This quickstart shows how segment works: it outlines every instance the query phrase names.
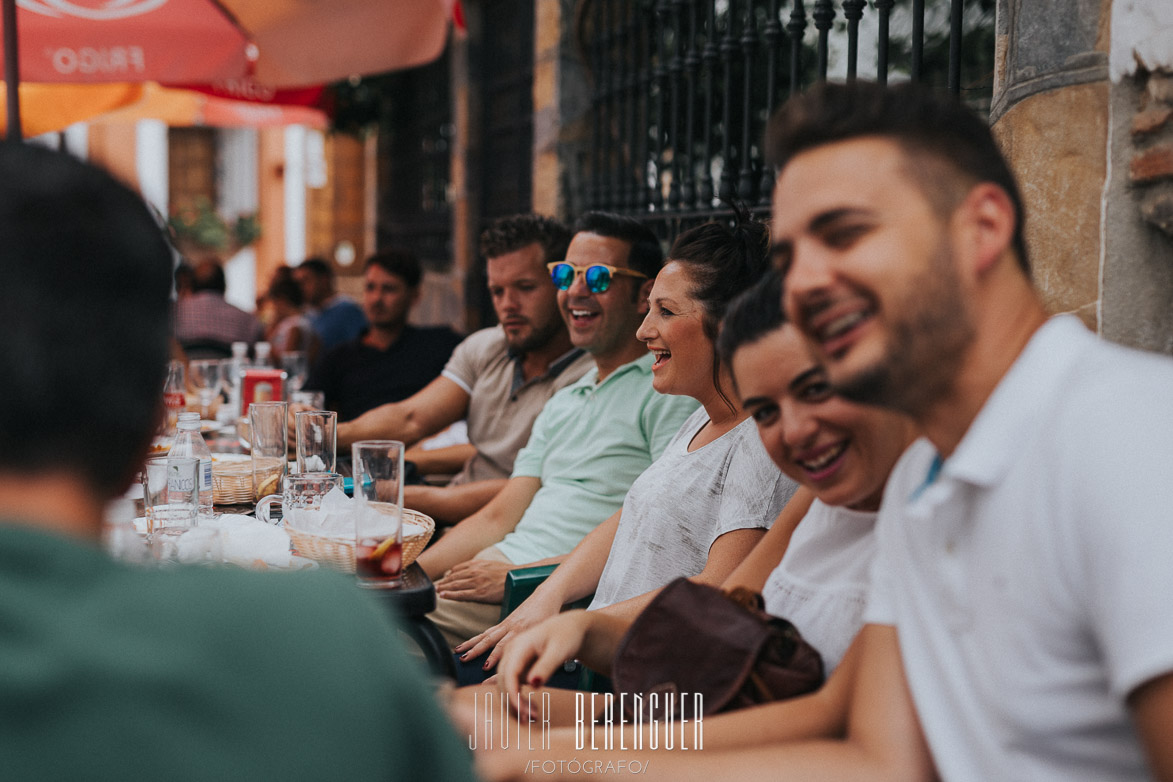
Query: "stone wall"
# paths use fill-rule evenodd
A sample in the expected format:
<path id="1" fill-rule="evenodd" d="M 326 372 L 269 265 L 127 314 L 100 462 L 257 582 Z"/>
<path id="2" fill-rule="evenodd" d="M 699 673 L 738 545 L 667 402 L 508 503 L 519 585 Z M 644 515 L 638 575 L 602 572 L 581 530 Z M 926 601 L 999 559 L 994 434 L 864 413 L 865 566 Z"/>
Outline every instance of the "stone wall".
<path id="1" fill-rule="evenodd" d="M 1101 330 L 1105 337 L 1122 343 L 1173 355 L 1173 118 L 1173 74 L 1140 70 L 1112 84 L 1112 129 L 1110 150 L 1111 170 L 1105 201 L 1105 233 L 1102 281 Z"/>

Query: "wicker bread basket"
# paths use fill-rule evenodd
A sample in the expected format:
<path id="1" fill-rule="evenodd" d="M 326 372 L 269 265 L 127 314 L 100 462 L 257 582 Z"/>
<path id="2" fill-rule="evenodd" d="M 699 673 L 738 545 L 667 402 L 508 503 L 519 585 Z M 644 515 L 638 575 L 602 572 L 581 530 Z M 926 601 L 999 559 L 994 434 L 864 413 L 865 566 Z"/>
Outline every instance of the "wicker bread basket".
<path id="1" fill-rule="evenodd" d="M 296 553 L 339 571 L 350 573 L 354 573 L 354 537 L 336 537 L 317 534 L 292 527 L 286 523 L 284 527 L 291 539 Z M 402 567 L 405 568 L 414 562 L 430 540 L 435 530 L 435 522 L 431 517 L 417 511 L 404 508 L 402 521 L 405 526 L 410 523 L 423 529 L 423 532 L 412 535 L 405 534 L 402 543 Z"/>
<path id="2" fill-rule="evenodd" d="M 233 454 L 213 454 L 212 484 L 213 488 L 213 503 L 221 505 L 252 503 L 255 499 L 253 483 L 252 461 L 250 457 Z"/>

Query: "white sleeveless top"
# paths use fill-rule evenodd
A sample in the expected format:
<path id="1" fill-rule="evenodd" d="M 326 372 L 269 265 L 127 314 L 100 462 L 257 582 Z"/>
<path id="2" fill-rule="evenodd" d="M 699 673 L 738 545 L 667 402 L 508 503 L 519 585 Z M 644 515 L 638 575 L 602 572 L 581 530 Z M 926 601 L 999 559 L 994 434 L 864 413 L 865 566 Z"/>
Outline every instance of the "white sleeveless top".
<path id="1" fill-rule="evenodd" d="M 769 576 L 762 591 L 766 609 L 770 614 L 788 619 L 822 655 L 827 675 L 837 666 L 863 623 L 872 561 L 876 550 L 873 532 L 877 513 L 829 506 L 816 499 L 796 529 L 781 562 Z"/>

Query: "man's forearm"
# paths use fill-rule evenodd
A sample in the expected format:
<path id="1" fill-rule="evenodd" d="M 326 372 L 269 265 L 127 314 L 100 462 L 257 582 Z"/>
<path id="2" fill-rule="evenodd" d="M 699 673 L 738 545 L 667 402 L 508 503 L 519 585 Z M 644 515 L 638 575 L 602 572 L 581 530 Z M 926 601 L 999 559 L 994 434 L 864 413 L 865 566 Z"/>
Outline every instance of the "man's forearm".
<path id="1" fill-rule="evenodd" d="M 476 454 L 476 448 L 471 443 L 463 443 L 435 448 L 424 448 L 428 441 L 424 440 L 422 444 L 411 447 L 405 454 L 405 459 L 415 464 L 420 476 L 451 476 L 460 471 L 469 459 L 473 458 Z"/>
<path id="2" fill-rule="evenodd" d="M 418 486 L 408 486 L 404 488 L 404 502 L 405 506 L 423 513 L 433 518 L 438 525 L 453 525 L 481 510 L 507 483 L 508 479 L 496 479 L 448 487 Z"/>

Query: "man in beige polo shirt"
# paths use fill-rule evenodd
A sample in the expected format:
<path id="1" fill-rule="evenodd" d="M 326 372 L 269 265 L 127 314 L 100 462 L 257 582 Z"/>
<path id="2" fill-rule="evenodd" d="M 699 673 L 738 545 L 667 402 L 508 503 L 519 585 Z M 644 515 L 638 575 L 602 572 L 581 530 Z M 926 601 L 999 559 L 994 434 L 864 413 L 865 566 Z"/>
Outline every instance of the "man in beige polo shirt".
<path id="1" fill-rule="evenodd" d="M 486 258 L 488 285 L 499 325 L 470 334 L 455 350 L 440 377 L 406 400 L 377 407 L 350 422 L 338 424 L 338 447 L 345 448 L 359 439 L 394 438 L 411 445 L 438 432 L 464 417 L 468 421 L 469 440 L 476 451 L 446 487 L 410 486 L 405 488 L 405 505 L 434 517 L 439 524 L 454 523 L 476 512 L 496 494 L 512 473 L 515 454 L 527 442 L 533 422 L 551 394 L 581 378 L 594 363 L 588 354 L 573 347 L 558 309 L 556 293 L 545 264 L 563 259 L 572 234 L 567 227 L 553 219 L 529 213 L 498 219 L 480 237 L 480 252 Z"/>

